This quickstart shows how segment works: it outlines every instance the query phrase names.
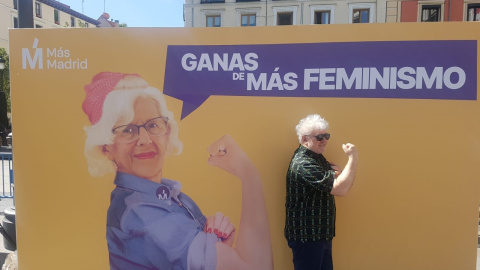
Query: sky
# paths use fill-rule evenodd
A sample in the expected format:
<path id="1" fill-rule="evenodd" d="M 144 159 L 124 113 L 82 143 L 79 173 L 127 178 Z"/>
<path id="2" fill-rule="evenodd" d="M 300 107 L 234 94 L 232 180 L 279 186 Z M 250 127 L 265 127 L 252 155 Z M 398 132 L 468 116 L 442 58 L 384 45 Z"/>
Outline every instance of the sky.
<path id="1" fill-rule="evenodd" d="M 183 14 L 183 8 L 184 0 L 56 0 L 71 7 L 69 8 L 97 20 L 104 11 L 110 15 L 110 19 L 117 20 L 121 23 L 126 23 L 128 27 L 184 27 Z"/>

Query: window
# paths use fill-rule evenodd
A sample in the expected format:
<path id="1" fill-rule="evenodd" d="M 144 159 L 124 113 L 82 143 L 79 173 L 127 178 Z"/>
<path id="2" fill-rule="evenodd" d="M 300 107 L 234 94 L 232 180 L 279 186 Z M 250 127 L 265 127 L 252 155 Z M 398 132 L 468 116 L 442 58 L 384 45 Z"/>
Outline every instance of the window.
<path id="1" fill-rule="evenodd" d="M 350 23 L 374 23 L 375 21 L 375 4 L 371 3 L 358 3 L 353 4 L 349 4 L 349 9 Z"/>
<path id="2" fill-rule="evenodd" d="M 311 19 L 310 23 L 313 24 L 333 24 L 334 22 L 334 15 L 335 5 L 312 5 L 310 6 L 311 10 Z"/>
<path id="3" fill-rule="evenodd" d="M 440 15 L 441 5 L 423 5 L 422 8 L 421 18 L 421 22 L 436 22 L 440 21 Z"/>
<path id="4" fill-rule="evenodd" d="M 85 23 L 85 27 L 88 28 L 89 26 L 89 25 L 86 21 Z"/>
<path id="5" fill-rule="evenodd" d="M 296 12 L 298 7 L 296 6 L 285 6 L 281 7 L 273 7 L 273 14 L 274 12 L 273 20 L 273 24 L 280 25 L 295 25 L 296 23 Z"/>
<path id="6" fill-rule="evenodd" d="M 41 18 L 42 18 L 41 11 L 41 4 L 37 2 L 35 2 L 35 7 L 36 17 Z"/>
<path id="7" fill-rule="evenodd" d="M 18 10 L 18 0 L 13 0 L 13 5 L 15 10 Z"/>
<path id="8" fill-rule="evenodd" d="M 352 23 L 369 23 L 369 16 L 370 10 L 368 9 L 355 9 L 354 8 L 353 13 Z"/>
<path id="9" fill-rule="evenodd" d="M 12 18 L 14 19 L 13 22 L 14 28 L 19 28 L 19 22 L 17 17 Z"/>
<path id="10" fill-rule="evenodd" d="M 241 26 L 256 26 L 256 14 L 244 14 L 242 15 L 241 16 Z"/>
<path id="11" fill-rule="evenodd" d="M 75 17 L 71 16 L 71 27 L 75 27 L 76 26 L 75 21 Z"/>
<path id="12" fill-rule="evenodd" d="M 202 16 L 204 19 L 204 27 L 220 27 L 222 26 L 222 22 L 223 14 L 225 10 L 223 9 L 213 9 L 211 10 L 201 10 Z"/>
<path id="13" fill-rule="evenodd" d="M 55 9 L 54 12 L 54 20 L 55 24 L 58 24 L 56 25 L 60 24 L 59 19 L 59 11 Z"/>
<path id="14" fill-rule="evenodd" d="M 257 18 L 259 18 L 261 10 L 261 8 L 259 7 L 255 7 L 251 8 L 236 8 L 236 26 L 243 26 L 241 27 L 248 26 L 257 26 L 257 23 L 263 23 L 261 22 L 257 22 Z"/>
<path id="15" fill-rule="evenodd" d="M 206 18 L 206 26 L 209 27 L 220 27 L 221 25 L 221 16 L 219 15 L 207 15 Z"/>
<path id="16" fill-rule="evenodd" d="M 277 13 L 277 25 L 293 25 L 293 12 L 280 12 L 282 13 Z"/>
<path id="17" fill-rule="evenodd" d="M 480 4 L 469 4 L 467 7 L 467 21 L 480 21 Z"/>
<path id="18" fill-rule="evenodd" d="M 316 11 L 315 13 L 314 20 L 314 24 L 330 24 L 330 11 Z"/>

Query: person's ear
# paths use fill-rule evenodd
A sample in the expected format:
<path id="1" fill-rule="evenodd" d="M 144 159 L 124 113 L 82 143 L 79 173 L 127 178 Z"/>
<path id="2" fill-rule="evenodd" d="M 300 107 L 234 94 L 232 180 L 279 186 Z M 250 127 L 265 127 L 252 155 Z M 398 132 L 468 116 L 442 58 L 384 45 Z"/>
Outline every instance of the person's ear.
<path id="1" fill-rule="evenodd" d="M 112 161 L 114 161 L 114 159 L 112 151 L 112 146 L 110 145 L 101 145 L 103 146 L 99 146 L 101 151 L 107 158 L 108 159 Z"/>

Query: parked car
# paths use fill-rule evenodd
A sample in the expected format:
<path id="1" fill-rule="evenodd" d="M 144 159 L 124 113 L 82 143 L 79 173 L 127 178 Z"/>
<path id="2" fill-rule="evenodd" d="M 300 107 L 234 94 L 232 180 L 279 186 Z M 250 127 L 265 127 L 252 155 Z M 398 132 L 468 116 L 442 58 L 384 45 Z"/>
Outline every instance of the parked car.
<path id="1" fill-rule="evenodd" d="M 7 135 L 6 139 L 7 141 L 7 145 L 11 147 L 12 145 L 12 132 L 11 132 Z"/>

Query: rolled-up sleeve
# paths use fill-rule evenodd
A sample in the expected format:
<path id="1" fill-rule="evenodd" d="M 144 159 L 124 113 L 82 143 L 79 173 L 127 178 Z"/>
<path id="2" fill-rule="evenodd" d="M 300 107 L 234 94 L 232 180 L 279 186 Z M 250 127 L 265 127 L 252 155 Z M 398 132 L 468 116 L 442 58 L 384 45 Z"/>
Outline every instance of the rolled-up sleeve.
<path id="1" fill-rule="evenodd" d="M 323 168 L 315 161 L 306 159 L 292 166 L 291 171 L 297 181 L 301 181 L 315 189 L 330 192 L 333 187 L 333 185 L 335 178 L 335 172 L 332 170 L 326 170 Z"/>
<path id="2" fill-rule="evenodd" d="M 215 270 L 217 261 L 216 254 L 216 243 L 218 242 L 218 238 L 213 234 L 208 234 L 204 232 L 199 232 L 195 237 L 189 248 L 188 253 L 188 270 Z"/>
<path id="3" fill-rule="evenodd" d="M 216 250 L 215 243 L 218 239 L 216 235 L 204 233 L 200 224 L 188 217 L 182 213 L 169 212 L 157 207 L 149 205 L 143 205 L 132 209 L 127 216 L 130 222 L 124 223 L 127 235 L 129 235 L 125 241 L 130 242 L 128 253 L 136 253 L 141 257 L 145 256 L 146 264 L 159 269 L 170 269 L 174 270 L 197 269 L 214 270 L 216 267 Z"/>

